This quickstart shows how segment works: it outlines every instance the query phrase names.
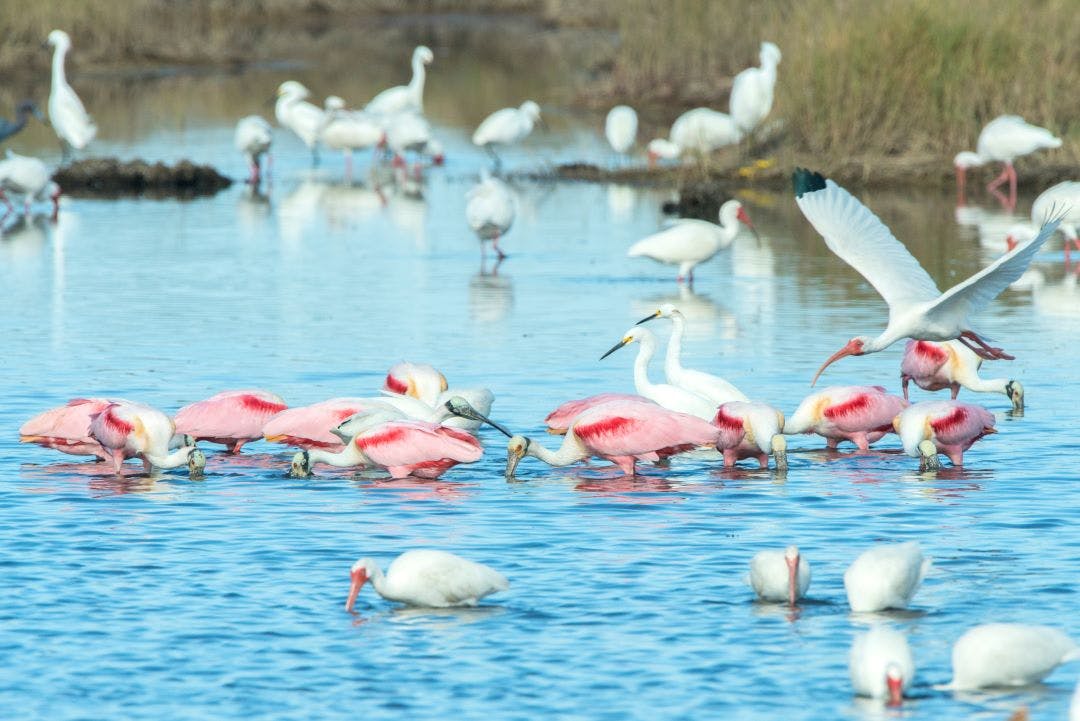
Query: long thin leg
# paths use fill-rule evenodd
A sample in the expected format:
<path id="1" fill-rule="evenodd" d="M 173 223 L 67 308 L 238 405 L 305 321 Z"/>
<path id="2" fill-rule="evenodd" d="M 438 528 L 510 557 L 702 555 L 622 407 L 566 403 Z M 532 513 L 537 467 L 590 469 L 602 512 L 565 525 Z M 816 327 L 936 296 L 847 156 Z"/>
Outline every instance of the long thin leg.
<path id="1" fill-rule="evenodd" d="M 1009 174 L 1010 190 L 1009 194 L 1010 210 L 1015 208 L 1017 200 L 1017 189 L 1018 181 L 1015 169 L 1011 162 L 1006 164 L 1006 168 Z"/>
<path id="2" fill-rule="evenodd" d="M 494 167 L 497 174 L 501 168 L 501 159 L 494 149 L 491 143 L 484 145 L 484 148 L 494 161 Z"/>
<path id="3" fill-rule="evenodd" d="M 911 377 L 907 375 L 901 375 L 903 397 L 905 401 L 909 400 L 909 392 L 908 388 Z"/>
<path id="4" fill-rule="evenodd" d="M 1001 174 L 987 185 L 987 190 L 992 191 L 994 190 L 1007 180 L 1009 179 L 1009 164 L 1006 164 L 1003 168 Z"/>
<path id="5" fill-rule="evenodd" d="M 1013 360 L 1016 358 L 1004 352 L 1003 349 L 991 346 L 972 331 L 966 330 L 961 333 L 957 339 L 978 355 L 987 360 Z"/>
<path id="6" fill-rule="evenodd" d="M 493 240 L 493 248 L 496 252 L 497 258 L 500 261 L 506 258 L 506 254 L 499 248 L 498 242 L 500 237 L 497 233 Z"/>

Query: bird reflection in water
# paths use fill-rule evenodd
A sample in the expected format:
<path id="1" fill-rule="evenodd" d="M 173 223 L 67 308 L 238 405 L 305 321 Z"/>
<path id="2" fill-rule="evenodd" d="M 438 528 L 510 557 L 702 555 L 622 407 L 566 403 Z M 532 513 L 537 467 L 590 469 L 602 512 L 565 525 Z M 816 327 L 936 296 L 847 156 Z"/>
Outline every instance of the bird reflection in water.
<path id="1" fill-rule="evenodd" d="M 470 483 L 450 482 L 437 479 L 424 479 L 413 477 L 394 479 L 386 477 L 367 477 L 362 476 L 354 478 L 354 485 L 360 489 L 370 491 L 387 491 L 398 492 L 404 500 L 463 500 L 472 494 L 475 485 Z"/>
<path id="2" fill-rule="evenodd" d="M 724 340 L 732 340 L 738 337 L 738 325 L 736 316 L 705 294 L 696 292 L 685 284 L 678 284 L 676 292 L 656 294 L 632 300 L 632 309 L 635 316 L 642 316 L 655 312 L 661 305 L 672 304 L 682 313 L 686 320 L 686 338 L 691 339 L 704 339 L 717 337 Z"/>
<path id="3" fill-rule="evenodd" d="M 499 322 L 505 319 L 513 308 L 514 298 L 512 281 L 510 277 L 498 274 L 503 259 L 494 261 L 489 272 L 486 267 L 486 260 L 482 257 L 480 271 L 470 279 L 468 293 L 470 316 L 474 321 L 485 323 Z"/>
<path id="4" fill-rule="evenodd" d="M 47 245 L 50 222 L 49 216 L 44 214 L 39 214 L 31 216 L 18 215 L 5 225 L 0 226 L 0 253 L 6 260 L 11 261 L 38 256 Z"/>
<path id="5" fill-rule="evenodd" d="M 447 629 L 458 626 L 471 624 L 494 618 L 507 612 L 507 608 L 497 605 L 479 605 L 472 607 L 432 608 L 401 606 L 384 610 L 372 611 L 367 617 L 357 612 L 352 615 L 351 626 L 357 627 L 383 620 L 393 623 L 422 630 L 437 629 Z"/>

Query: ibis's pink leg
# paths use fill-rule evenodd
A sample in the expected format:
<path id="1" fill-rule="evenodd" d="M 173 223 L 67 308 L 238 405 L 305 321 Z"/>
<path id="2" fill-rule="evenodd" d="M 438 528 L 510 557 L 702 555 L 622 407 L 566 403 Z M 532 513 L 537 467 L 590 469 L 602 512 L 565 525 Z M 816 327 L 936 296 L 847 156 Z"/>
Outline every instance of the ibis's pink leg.
<path id="1" fill-rule="evenodd" d="M 1010 165 L 1006 163 L 1003 168 L 1001 174 L 987 185 L 987 190 L 992 192 L 1009 178 L 1009 169 Z"/>
<path id="2" fill-rule="evenodd" d="M 2 200 L 8 209 L 8 213 L 14 211 L 14 207 L 10 200 L 4 192 L 0 189 L 0 200 Z"/>
<path id="3" fill-rule="evenodd" d="M 497 258 L 499 261 L 504 260 L 506 256 L 504 252 L 499 248 L 498 243 L 500 235 L 496 234 L 493 240 L 493 248 L 497 254 Z"/>
<path id="4" fill-rule="evenodd" d="M 1012 163 L 1007 163 L 1006 167 L 1009 173 L 1010 191 L 1009 193 L 1010 209 L 1015 208 L 1017 200 L 1017 190 L 1018 180 L 1016 171 Z"/>

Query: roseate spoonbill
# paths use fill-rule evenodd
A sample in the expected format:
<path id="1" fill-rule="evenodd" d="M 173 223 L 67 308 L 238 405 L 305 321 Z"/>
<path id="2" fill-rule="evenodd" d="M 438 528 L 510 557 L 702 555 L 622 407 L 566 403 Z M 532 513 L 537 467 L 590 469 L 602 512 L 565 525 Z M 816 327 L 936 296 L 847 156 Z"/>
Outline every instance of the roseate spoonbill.
<path id="1" fill-rule="evenodd" d="M 505 183 L 489 174 L 486 169 L 481 172 L 481 181 L 466 193 L 467 202 L 465 212 L 467 221 L 470 227 L 479 237 L 483 256 L 484 241 L 490 240 L 498 259 L 502 260 L 505 256 L 498 244 L 501 237 L 511 227 L 516 215 L 514 194 Z"/>
<path id="2" fill-rule="evenodd" d="M 899 632 L 886 626 L 875 626 L 866 632 L 858 635 L 852 644 L 849 660 L 850 677 L 856 695 L 886 700 L 887 705 L 893 707 L 902 705 L 903 694 L 913 681 L 916 669 L 911 651 L 905 636 Z"/>
<path id="3" fill-rule="evenodd" d="M 15 119 L 14 121 L 8 121 L 0 117 L 0 142 L 4 141 L 21 131 L 25 126 L 30 115 L 32 115 L 43 122 L 45 122 L 45 118 L 34 102 L 29 100 L 24 100 L 17 105 Z"/>
<path id="4" fill-rule="evenodd" d="M 494 150 L 494 145 L 511 145 L 520 142 L 532 132 L 534 125 L 540 121 L 540 106 L 533 101 L 527 100 L 517 108 L 503 108 L 494 112 L 482 121 L 472 136 L 472 142 L 487 151 L 494 161 L 497 169 L 501 164 L 501 160 Z"/>
<path id="5" fill-rule="evenodd" d="M 743 134 L 749 135 L 758 127 L 771 110 L 778 66 L 782 56 L 779 47 L 771 42 L 766 41 L 761 43 L 759 54 L 760 67 L 750 67 L 738 73 L 734 78 L 729 99 L 730 116 Z"/>
<path id="6" fill-rule="evenodd" d="M 434 405 L 440 393 L 447 390 L 448 386 L 445 376 L 431 365 L 404 361 L 393 365 L 388 372 L 383 385 L 383 390 L 392 393 L 411 396 L 420 400 L 429 405 Z"/>
<path id="7" fill-rule="evenodd" d="M 389 116 L 404 112 L 423 113 L 423 95 L 426 76 L 426 65 L 430 64 L 434 58 L 432 51 L 427 46 L 417 46 L 413 51 L 411 63 L 412 67 L 412 77 L 408 86 L 397 86 L 386 89 L 377 94 L 365 107 L 366 112 L 371 114 Z"/>
<path id="8" fill-rule="evenodd" d="M 617 105 L 610 110 L 605 119 L 605 136 L 615 153 L 622 155 L 627 153 L 634 145 L 636 138 L 638 126 L 638 117 L 636 112 L 633 108 L 626 105 Z"/>
<path id="9" fill-rule="evenodd" d="M 326 119 L 324 111 L 305 99 L 311 94 L 305 86 L 297 81 L 291 80 L 282 83 L 278 88 L 275 109 L 275 116 L 279 124 L 296 134 L 312 153 L 313 165 L 319 162 L 318 150 L 319 138 Z"/>
<path id="10" fill-rule="evenodd" d="M 757 459 L 761 469 L 767 468 L 769 455 L 773 455 L 776 471 L 786 471 L 788 467 L 786 452 L 786 440 L 782 434 L 784 423 L 783 413 L 767 404 L 755 401 L 733 401 L 723 404 L 716 410 L 712 424 L 719 430 L 716 448 L 723 453 L 725 467 L 733 467 L 738 460 L 749 458 Z"/>
<path id="11" fill-rule="evenodd" d="M 509 582 L 502 574 L 489 567 L 443 551 L 433 550 L 411 550 L 402 554 L 392 561 L 385 575 L 373 559 L 363 558 L 355 562 L 350 570 L 351 584 L 345 608 L 347 612 L 352 612 L 358 594 L 365 583 L 370 579 L 377 593 L 385 599 L 413 606 L 438 608 L 461 606 L 475 606 L 480 599 L 497 592 L 509 590 Z"/>
<path id="12" fill-rule="evenodd" d="M 1070 246 L 1080 251 L 1080 235 L 1077 230 L 1080 225 L 1080 181 L 1064 181 L 1048 188 L 1034 200 L 1031 211 L 1031 222 L 1021 222 L 1010 227 L 1006 239 L 1006 247 L 1010 250 L 1017 245 L 1038 236 L 1041 224 L 1054 217 L 1060 216 L 1061 223 L 1059 227 L 1065 238 L 1065 255 L 1068 263 Z"/>
<path id="13" fill-rule="evenodd" d="M 907 455 L 920 458 L 920 470 L 936 470 L 940 468 L 937 453 L 945 453 L 955 466 L 963 465 L 963 453 L 977 440 L 986 435 L 996 433 L 994 414 L 980 406 L 952 400 L 948 401 L 926 401 L 914 404 L 905 409 L 892 422 Z"/>
<path id="14" fill-rule="evenodd" d="M 984 380 L 977 374 L 983 360 L 967 347 L 955 340 L 942 342 L 908 340 L 901 363 L 901 378 L 904 398 L 908 399 L 908 385 L 912 380 L 920 388 L 930 391 L 937 391 L 947 388 L 951 389 L 951 399 L 956 399 L 960 388 L 964 387 L 974 392 L 1002 393 L 1011 400 L 1014 411 L 1022 412 L 1024 408 L 1024 390 L 1020 381 L 1002 378 Z"/>
<path id="15" fill-rule="evenodd" d="M 673 304 L 663 303 L 655 313 L 637 322 L 639 325 L 657 318 L 666 317 L 672 320 L 672 332 L 667 345 L 664 368 L 668 383 L 681 387 L 705 398 L 716 405 L 735 400 L 750 400 L 738 388 L 719 376 L 683 367 L 681 363 L 681 348 L 686 326 L 685 317 Z"/>
<path id="16" fill-rule="evenodd" d="M 1059 664 L 1080 659 L 1080 646 L 1060 630 L 1045 626 L 1010 623 L 990 623 L 977 626 L 964 633 L 954 645 L 952 652 L 953 679 L 947 687 L 954 690 L 973 690 L 982 688 L 1024 686 L 1038 683 L 1050 674 Z"/>
<path id="17" fill-rule="evenodd" d="M 924 269 L 873 213 L 844 189 L 819 174 L 798 168 L 793 175 L 797 205 L 825 241 L 827 246 L 871 283 L 889 305 L 889 324 L 877 338 L 856 336 L 824 363 L 814 376 L 811 386 L 828 365 L 847 355 L 860 355 L 880 351 L 903 338 L 942 341 L 957 338 L 984 359 L 1014 359 L 1001 349 L 993 347 L 971 329 L 969 315 L 979 310 L 1022 275 L 1041 246 L 1057 227 L 1057 219 L 1044 225 L 1038 237 L 1003 256 L 986 268 L 942 293 Z"/>
<path id="18" fill-rule="evenodd" d="M 906 400 L 887 393 L 885 388 L 880 386 L 833 386 L 807 396 L 784 425 L 784 433 L 789 435 L 803 433 L 820 435 L 827 439 L 827 447 L 835 450 L 841 441 L 851 441 L 862 451 L 868 450 L 869 446 L 893 430 L 892 420 L 908 405 Z"/>
<path id="19" fill-rule="evenodd" d="M 186 434 L 196 439 L 227 446 L 229 453 L 238 454 L 245 443 L 263 438 L 263 427 L 271 417 L 287 409 L 285 401 L 280 397 L 264 389 L 224 391 L 209 398 L 183 407 L 175 414 L 174 421 L 177 433 Z"/>
<path id="20" fill-rule="evenodd" d="M 742 223 L 753 230 L 753 225 L 741 203 L 733 198 L 722 205 L 719 212 L 719 224 L 697 219 L 679 219 L 671 226 L 634 243 L 627 252 L 628 257 L 647 257 L 662 263 L 679 266 L 677 282 L 693 282 L 693 270 L 696 265 L 710 259 L 720 251 L 730 246 L 738 233 L 738 223 Z"/>
<path id="21" fill-rule="evenodd" d="M 1014 115 L 1004 115 L 991 120 L 981 131 L 978 139 L 976 152 L 965 151 L 955 155 L 954 164 L 961 196 L 963 196 L 967 168 L 984 165 L 988 162 L 1001 162 L 1004 166 L 1001 174 L 986 187 L 993 193 L 1002 183 L 1009 181 L 1010 189 L 1007 207 L 1014 207 L 1016 202 L 1017 178 L 1013 163 L 1014 159 L 1042 149 L 1061 148 L 1062 141 L 1044 128 L 1028 124 L 1022 117 Z"/>
<path id="22" fill-rule="evenodd" d="M 716 406 L 704 397 L 678 386 L 664 383 L 654 384 L 648 379 L 648 366 L 655 352 L 656 346 L 656 339 L 653 333 L 644 327 L 636 326 L 627 331 L 621 341 L 616 344 L 601 356 L 602 360 L 624 346 L 635 341 L 641 343 L 634 365 L 634 382 L 637 393 L 669 410 L 693 415 L 706 420 L 712 419 L 715 414 Z"/>
<path id="23" fill-rule="evenodd" d="M 176 431 L 173 422 L 164 412 L 145 404 L 128 401 L 116 401 L 108 405 L 92 418 L 89 429 L 90 436 L 99 442 L 111 459 L 114 470 L 119 476 L 124 459 L 137 456 L 143 463 L 145 471 L 149 473 L 154 467 L 167 469 L 187 465 L 190 473 L 194 478 L 200 476 L 205 465 L 205 455 L 194 445 L 184 445 L 170 454 L 169 448 Z"/>
<path id="24" fill-rule="evenodd" d="M 47 43 L 53 46 L 51 89 L 48 104 L 49 120 L 61 143 L 64 161 L 68 160 L 73 150 L 82 150 L 95 137 L 97 130 L 95 123 L 86 111 L 79 97 L 66 81 L 64 66 L 65 56 L 71 46 L 70 36 L 66 32 L 57 29 L 50 32 Z"/>
<path id="25" fill-rule="evenodd" d="M 862 553 L 844 572 L 844 584 L 851 609 L 855 612 L 875 612 L 887 609 L 901 609 L 906 608 L 932 564 L 932 559 L 924 558 L 918 542 L 878 545 Z"/>
<path id="26" fill-rule="evenodd" d="M 648 145 L 648 156 L 650 165 L 654 165 L 658 158 L 673 159 L 692 153 L 706 155 L 719 148 L 738 143 L 742 138 L 742 134 L 733 118 L 727 114 L 706 108 L 695 108 L 684 113 L 677 118 L 671 127 L 668 139 L 658 138 L 652 140 Z"/>
<path id="27" fill-rule="evenodd" d="M 52 220 L 58 217 L 59 200 L 61 193 L 60 187 L 51 180 L 51 174 L 45 163 L 36 158 L 16 154 L 9 149 L 4 159 L 0 161 L 0 196 L 7 204 L 10 212 L 14 209 L 7 195 L 21 196 L 26 215 L 30 216 L 30 208 L 33 201 L 48 198 L 53 204 Z"/>
<path id="28" fill-rule="evenodd" d="M 762 550 L 755 554 L 750 561 L 749 582 L 756 594 L 761 600 L 773 602 L 786 602 L 793 607 L 800 598 L 804 597 L 811 583 L 811 570 L 808 561 L 801 555 L 797 546 L 792 545 L 783 550 Z"/>
<path id="29" fill-rule="evenodd" d="M 112 399 L 98 398 L 77 398 L 69 401 L 66 405 L 44 411 L 24 423 L 20 428 L 20 442 L 32 443 L 73 455 L 85 455 L 94 456 L 100 460 L 106 460 L 112 457 L 96 439 L 90 435 L 90 425 L 92 418 L 113 403 Z"/>
<path id="30" fill-rule="evenodd" d="M 236 126 L 234 138 L 235 147 L 248 159 L 250 169 L 249 184 L 255 186 L 259 184 L 261 174 L 260 161 L 261 157 L 269 152 L 272 140 L 272 130 L 268 121 L 257 115 L 249 115 L 239 120 Z"/>
<path id="31" fill-rule="evenodd" d="M 614 463 L 627 475 L 634 475 L 636 460 L 657 461 L 661 457 L 703 446 L 715 445 L 716 429 L 706 421 L 691 415 L 671 411 L 659 406 L 633 401 L 615 400 L 594 406 L 579 414 L 572 422 L 558 451 L 550 451 L 531 439 L 516 435 L 509 440 L 505 476 L 512 480 L 517 465 L 524 456 L 531 456 L 553 466 L 565 466 L 592 456 L 601 457 Z"/>
<path id="32" fill-rule="evenodd" d="M 378 148 L 386 143 L 386 134 L 381 121 L 370 113 L 346 110 L 344 100 L 337 96 L 328 96 L 325 101 L 325 123 L 321 131 L 320 139 L 326 147 L 344 153 L 346 177 L 351 177 L 352 173 L 354 151 L 369 148 Z"/>
<path id="33" fill-rule="evenodd" d="M 655 405 L 654 402 L 642 396 L 634 394 L 610 393 L 604 393 L 565 402 L 549 413 L 545 419 L 549 434 L 558 435 L 565 435 L 574 419 L 584 411 L 594 406 L 611 401 L 621 401 L 638 402 Z"/>

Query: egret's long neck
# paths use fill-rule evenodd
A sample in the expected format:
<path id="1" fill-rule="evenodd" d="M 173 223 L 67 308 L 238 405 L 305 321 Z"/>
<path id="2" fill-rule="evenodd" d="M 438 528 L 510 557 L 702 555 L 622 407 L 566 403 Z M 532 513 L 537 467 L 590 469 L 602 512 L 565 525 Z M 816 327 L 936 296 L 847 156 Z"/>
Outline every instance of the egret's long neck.
<path id="1" fill-rule="evenodd" d="M 67 50 L 62 44 L 58 44 L 55 48 L 52 60 L 52 85 L 57 86 L 66 84 L 66 79 L 64 67 L 65 58 Z"/>
<path id="2" fill-rule="evenodd" d="M 192 451 L 194 450 L 194 446 L 184 446 L 168 454 L 160 454 L 145 450 L 142 454 L 152 465 L 158 468 L 169 469 L 178 467 L 186 464 Z"/>
<path id="3" fill-rule="evenodd" d="M 665 360 L 665 373 L 670 383 L 677 384 L 677 378 L 684 372 L 681 363 L 681 347 L 685 329 L 685 322 L 681 314 L 673 314 L 670 316 L 672 323 L 672 332 L 667 345 Z"/>
<path id="4" fill-rule="evenodd" d="M 649 337 L 640 338 L 640 347 L 634 365 L 634 379 L 635 387 L 639 395 L 647 395 L 649 388 L 653 385 L 648 378 L 648 366 L 655 352 L 655 342 Z"/>
<path id="5" fill-rule="evenodd" d="M 531 442 L 526 453 L 552 466 L 567 466 L 590 455 L 571 429 L 564 437 L 563 442 L 559 449 L 555 451 L 551 451 L 538 443 Z"/>
<path id="6" fill-rule="evenodd" d="M 319 463 L 339 467 L 348 467 L 366 464 L 367 458 L 357 449 L 355 443 L 350 442 L 345 445 L 343 450 L 339 452 L 332 452 L 319 449 L 312 449 L 308 451 L 309 460 L 311 464 Z"/>
<path id="7" fill-rule="evenodd" d="M 410 95 L 414 100 L 418 107 L 418 109 L 422 111 L 424 85 L 426 77 L 426 72 L 423 60 L 418 56 L 414 56 L 412 64 L 413 75 L 409 84 L 408 88 Z"/>

